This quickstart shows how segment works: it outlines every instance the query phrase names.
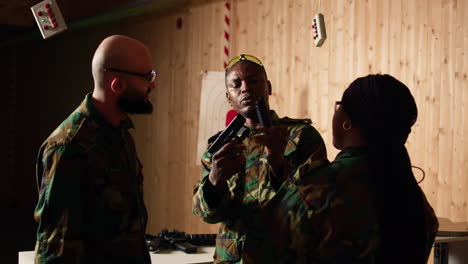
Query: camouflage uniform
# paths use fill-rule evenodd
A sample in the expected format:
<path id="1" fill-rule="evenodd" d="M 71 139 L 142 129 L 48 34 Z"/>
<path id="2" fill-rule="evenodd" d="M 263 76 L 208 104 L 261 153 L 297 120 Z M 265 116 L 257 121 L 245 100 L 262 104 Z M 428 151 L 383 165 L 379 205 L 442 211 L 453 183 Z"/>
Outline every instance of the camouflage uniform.
<path id="1" fill-rule="evenodd" d="M 215 263 L 252 263 L 253 255 L 268 253 L 271 248 L 265 240 L 264 234 L 255 232 L 259 224 L 256 218 L 263 204 L 272 199 L 281 183 L 274 180 L 271 168 L 267 162 L 263 146 L 256 143 L 253 138 L 260 131 L 243 127 L 238 134 L 246 148 L 246 165 L 245 170 L 238 173 L 228 180 L 229 192 L 222 196 L 216 193 L 208 179 L 211 166 L 211 155 L 206 152 L 202 158 L 202 176 L 195 186 L 194 191 L 192 212 L 207 223 L 221 223 L 216 242 Z M 274 125 L 287 126 L 289 139 L 284 154 L 288 164 L 289 170 L 293 170 L 306 161 L 326 159 L 326 150 L 323 140 L 317 131 L 312 127 L 309 119 L 302 120 L 285 118 L 279 119 L 276 113 L 272 110 L 272 121 Z M 216 134 L 207 142 L 212 143 L 216 137 Z M 264 263 L 268 263 L 268 259 L 264 259 Z"/>
<path id="2" fill-rule="evenodd" d="M 378 256 L 380 242 L 378 221 L 376 207 L 369 184 L 369 168 L 366 148 L 350 148 L 339 153 L 335 160 L 331 163 L 304 164 L 290 177 L 289 181 L 282 185 L 275 198 L 267 205 L 261 218 L 266 222 L 265 229 L 269 231 L 272 239 L 275 243 L 274 255 L 278 263 L 339 263 L 368 264 L 375 263 Z M 427 235 L 431 242 L 426 246 L 428 256 L 437 231 L 437 220 L 433 210 L 422 193 L 426 211 L 426 219 L 432 228 Z"/>
<path id="3" fill-rule="evenodd" d="M 39 192 L 39 200 L 35 210 L 35 219 L 39 223 L 36 246 L 36 263 L 152 263 L 145 245 L 144 236 L 147 220 L 147 214 L 143 199 L 143 177 L 141 172 L 142 166 L 137 156 L 133 140 L 128 131 L 133 125 L 129 118 L 121 122 L 119 127 L 115 128 L 105 120 L 92 103 L 91 94 L 88 94 L 82 103 L 49 137 L 40 148 L 37 164 L 37 177 Z"/>

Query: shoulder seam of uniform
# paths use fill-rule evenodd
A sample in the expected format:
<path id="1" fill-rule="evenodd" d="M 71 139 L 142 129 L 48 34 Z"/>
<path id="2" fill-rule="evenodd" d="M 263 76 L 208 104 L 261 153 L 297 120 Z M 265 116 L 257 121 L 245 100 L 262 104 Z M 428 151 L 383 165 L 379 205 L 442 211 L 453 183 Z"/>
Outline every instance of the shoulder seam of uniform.
<path id="1" fill-rule="evenodd" d="M 55 135 L 50 137 L 46 140 L 46 144 L 47 144 L 51 147 L 60 146 L 68 144 L 71 142 L 80 130 L 83 125 L 88 119 L 87 115 L 83 115 L 78 123 L 69 130 L 71 131 L 66 132 L 66 137 L 63 139 L 58 140 L 54 140 Z M 65 128 L 60 128 L 61 131 Z M 80 113 L 81 115 L 84 113 Z"/>

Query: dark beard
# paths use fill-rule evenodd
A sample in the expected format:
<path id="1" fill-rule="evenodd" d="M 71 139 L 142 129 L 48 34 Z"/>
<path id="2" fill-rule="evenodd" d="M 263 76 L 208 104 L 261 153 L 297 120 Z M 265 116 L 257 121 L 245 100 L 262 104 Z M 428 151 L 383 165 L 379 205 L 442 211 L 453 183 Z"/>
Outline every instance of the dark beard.
<path id="1" fill-rule="evenodd" d="M 121 109 L 123 111 L 129 114 L 148 114 L 152 113 L 153 109 L 153 106 L 150 101 L 146 101 L 145 99 L 130 99 L 122 97 L 118 99 L 118 105 Z"/>

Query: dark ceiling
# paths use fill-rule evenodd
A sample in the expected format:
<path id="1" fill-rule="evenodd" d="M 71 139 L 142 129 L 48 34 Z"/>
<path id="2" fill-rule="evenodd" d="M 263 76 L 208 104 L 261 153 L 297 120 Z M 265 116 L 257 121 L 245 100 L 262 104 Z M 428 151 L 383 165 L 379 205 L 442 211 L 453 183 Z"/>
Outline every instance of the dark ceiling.
<path id="1" fill-rule="evenodd" d="M 0 18 L 0 30 L 3 39 L 7 39 L 21 33 L 32 29 L 37 26 L 34 18 L 32 14 L 31 7 L 41 2 L 41 0 L 0 0 L 0 8 L 3 14 Z M 56 0 L 62 14 L 66 22 L 76 21 L 85 17 L 89 17 L 108 12 L 114 9 L 121 8 L 127 5 L 133 4 L 143 1 L 139 0 L 77 0 Z"/>
<path id="2" fill-rule="evenodd" d="M 150 1 L 134 0 L 56 0 L 62 14 L 66 21 L 73 21 L 78 19 L 108 12 L 114 9 L 120 8 L 126 5 L 149 2 Z M 0 0 L 0 8 L 3 14 L 0 18 L 0 25 L 7 25 L 19 27 L 28 27 L 35 26 L 35 21 L 30 8 L 35 5 L 41 2 L 41 0 Z"/>
<path id="3" fill-rule="evenodd" d="M 163 10 L 170 7 L 180 6 L 185 3 L 193 3 L 201 0 L 120 0 L 55 0 L 60 10 L 65 21 L 70 29 L 70 25 L 77 24 L 81 21 L 98 17 L 103 17 L 111 15 L 116 16 L 126 16 L 125 12 L 133 14 L 140 14 L 148 11 Z M 39 32 L 36 22 L 31 11 L 31 7 L 43 1 L 41 0 L 0 0 L 0 8 L 3 14 L 0 18 L 0 44 L 15 42 L 15 39 L 22 38 L 26 35 Z"/>

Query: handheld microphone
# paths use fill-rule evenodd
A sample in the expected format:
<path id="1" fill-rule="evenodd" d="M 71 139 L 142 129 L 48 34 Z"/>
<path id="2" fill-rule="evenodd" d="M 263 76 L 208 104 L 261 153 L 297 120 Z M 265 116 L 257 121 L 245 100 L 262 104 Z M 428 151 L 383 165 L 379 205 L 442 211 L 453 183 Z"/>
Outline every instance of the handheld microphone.
<path id="1" fill-rule="evenodd" d="M 256 109 L 258 120 L 261 126 L 264 127 L 271 127 L 271 117 L 268 109 L 267 108 L 264 100 L 263 97 L 259 97 L 256 104 Z"/>

